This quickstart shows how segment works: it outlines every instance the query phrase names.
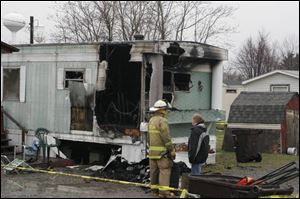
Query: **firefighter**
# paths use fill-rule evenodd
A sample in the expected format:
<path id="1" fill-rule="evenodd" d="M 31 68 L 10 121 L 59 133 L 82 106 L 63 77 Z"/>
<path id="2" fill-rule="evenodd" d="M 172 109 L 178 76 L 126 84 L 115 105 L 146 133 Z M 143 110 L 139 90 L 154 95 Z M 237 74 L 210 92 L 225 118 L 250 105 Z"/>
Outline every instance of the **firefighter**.
<path id="1" fill-rule="evenodd" d="M 169 186 L 170 184 L 171 169 L 173 165 L 173 160 L 175 159 L 176 155 L 175 151 L 173 147 L 170 135 L 168 122 L 166 118 L 168 106 L 166 102 L 162 100 L 158 100 L 154 105 L 154 106 L 150 108 L 150 111 L 154 113 L 149 122 L 148 128 L 149 136 L 149 150 L 150 172 L 150 179 L 152 185 Z M 159 197 L 172 197 L 175 195 L 171 192 L 160 188 L 159 191 Z"/>

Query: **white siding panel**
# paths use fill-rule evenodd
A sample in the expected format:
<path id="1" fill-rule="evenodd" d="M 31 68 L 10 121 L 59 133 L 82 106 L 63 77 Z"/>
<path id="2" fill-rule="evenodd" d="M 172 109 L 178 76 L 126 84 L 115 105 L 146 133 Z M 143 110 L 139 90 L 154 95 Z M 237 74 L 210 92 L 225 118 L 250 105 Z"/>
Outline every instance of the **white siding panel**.
<path id="1" fill-rule="evenodd" d="M 26 68 L 25 66 L 21 66 L 20 69 L 20 102 L 25 102 L 26 92 Z"/>
<path id="2" fill-rule="evenodd" d="M 85 79 L 86 83 L 91 84 L 92 84 L 92 69 L 86 69 L 85 72 Z"/>
<path id="3" fill-rule="evenodd" d="M 64 89 L 64 68 L 58 68 L 57 73 L 57 89 L 60 90 Z"/>
<path id="4" fill-rule="evenodd" d="M 290 84 L 290 91 L 293 92 L 299 92 L 299 79 L 285 75 L 281 74 L 275 74 L 262 79 L 260 79 L 258 80 L 245 85 L 245 91 L 269 92 L 270 90 L 270 85 L 273 84 Z"/>

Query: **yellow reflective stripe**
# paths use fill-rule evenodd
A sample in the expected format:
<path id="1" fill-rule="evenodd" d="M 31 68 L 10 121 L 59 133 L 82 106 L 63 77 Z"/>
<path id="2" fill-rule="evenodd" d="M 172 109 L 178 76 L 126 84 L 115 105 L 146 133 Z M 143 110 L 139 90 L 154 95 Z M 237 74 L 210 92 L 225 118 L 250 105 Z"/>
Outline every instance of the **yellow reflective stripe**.
<path id="1" fill-rule="evenodd" d="M 184 188 L 181 194 L 180 193 L 180 198 L 186 198 L 187 196 L 187 190 L 185 189 Z"/>
<path id="2" fill-rule="evenodd" d="M 151 146 L 150 145 L 149 150 L 154 151 L 166 151 L 166 147 L 162 146 Z"/>
<path id="3" fill-rule="evenodd" d="M 150 160 L 151 159 L 161 159 L 161 156 L 148 156 Z"/>
<path id="4" fill-rule="evenodd" d="M 171 141 L 165 144 L 166 146 L 171 145 L 172 145 L 172 142 Z"/>
<path id="5" fill-rule="evenodd" d="M 159 191 L 167 191 L 170 190 L 166 187 L 159 187 Z"/>
<path id="6" fill-rule="evenodd" d="M 149 133 L 151 134 L 152 133 L 159 133 L 161 132 L 157 130 L 153 130 L 149 129 Z"/>

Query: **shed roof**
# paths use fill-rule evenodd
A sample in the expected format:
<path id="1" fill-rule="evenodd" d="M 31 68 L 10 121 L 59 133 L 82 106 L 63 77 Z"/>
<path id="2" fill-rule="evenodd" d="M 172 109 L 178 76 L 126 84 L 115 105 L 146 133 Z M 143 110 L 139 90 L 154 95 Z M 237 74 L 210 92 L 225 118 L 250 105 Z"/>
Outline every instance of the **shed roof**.
<path id="1" fill-rule="evenodd" d="M 284 118 L 284 114 L 285 108 L 288 103 L 294 96 L 298 96 L 299 95 L 295 92 L 284 93 L 280 92 L 241 92 L 239 96 L 235 100 L 232 104 L 230 110 L 228 121 L 230 123 L 252 123 L 273 124 L 277 124 L 281 123 Z"/>

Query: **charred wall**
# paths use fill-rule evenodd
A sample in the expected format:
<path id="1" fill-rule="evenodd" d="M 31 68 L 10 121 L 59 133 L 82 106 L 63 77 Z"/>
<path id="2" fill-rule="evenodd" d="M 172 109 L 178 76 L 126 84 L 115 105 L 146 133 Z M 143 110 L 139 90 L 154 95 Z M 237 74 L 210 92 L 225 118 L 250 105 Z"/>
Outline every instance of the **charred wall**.
<path id="1" fill-rule="evenodd" d="M 108 64 L 108 67 L 106 71 L 106 75 L 105 90 L 96 92 L 96 102 L 95 113 L 99 127 L 103 129 L 118 128 L 114 130 L 125 132 L 125 128 L 133 128 L 138 127 L 139 121 L 140 102 L 141 90 L 141 63 L 137 62 L 129 62 L 131 45 L 127 44 L 104 44 L 100 46 L 100 61 L 106 60 Z"/>

